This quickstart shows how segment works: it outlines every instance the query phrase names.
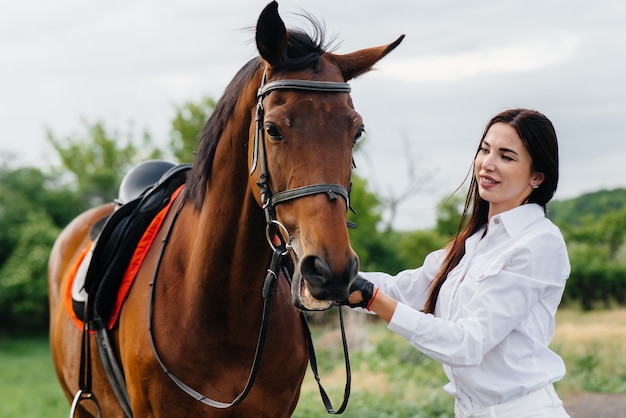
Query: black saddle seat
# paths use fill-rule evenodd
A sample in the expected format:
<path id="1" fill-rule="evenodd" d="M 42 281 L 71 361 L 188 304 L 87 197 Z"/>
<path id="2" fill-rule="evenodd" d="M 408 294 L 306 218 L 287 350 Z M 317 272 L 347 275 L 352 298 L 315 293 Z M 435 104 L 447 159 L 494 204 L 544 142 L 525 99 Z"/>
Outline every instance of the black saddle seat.
<path id="1" fill-rule="evenodd" d="M 177 165 L 171 162 L 162 160 L 149 160 L 138 164 L 129 170 L 122 180 L 120 186 L 116 203 L 122 205 L 135 199 L 141 195 L 149 188 L 153 186 L 160 180 L 163 175 Z"/>

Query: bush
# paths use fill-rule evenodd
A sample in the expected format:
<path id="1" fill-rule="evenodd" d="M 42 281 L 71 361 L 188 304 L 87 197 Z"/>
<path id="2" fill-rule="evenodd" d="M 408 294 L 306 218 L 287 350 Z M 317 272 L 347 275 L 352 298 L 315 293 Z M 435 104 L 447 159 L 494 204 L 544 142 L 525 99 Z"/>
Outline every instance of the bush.
<path id="1" fill-rule="evenodd" d="M 0 328 L 10 329 L 24 326 L 28 327 L 45 328 L 48 323 L 48 294 L 47 267 L 50 250 L 56 238 L 60 231 L 46 214 L 39 212 L 32 212 L 27 215 L 27 221 L 19 231 L 16 247 L 6 262 L 0 269 Z"/>

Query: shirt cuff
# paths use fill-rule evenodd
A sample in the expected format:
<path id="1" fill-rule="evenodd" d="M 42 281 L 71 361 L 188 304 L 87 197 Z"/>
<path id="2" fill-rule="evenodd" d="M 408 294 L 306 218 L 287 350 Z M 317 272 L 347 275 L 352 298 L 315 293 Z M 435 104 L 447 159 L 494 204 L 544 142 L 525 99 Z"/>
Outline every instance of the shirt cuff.
<path id="1" fill-rule="evenodd" d="M 411 341 L 415 333 L 415 330 L 419 329 L 418 325 L 423 314 L 423 313 L 412 308 L 402 303 L 398 302 L 396 308 L 387 328 L 392 331 L 398 334 L 407 340 Z"/>

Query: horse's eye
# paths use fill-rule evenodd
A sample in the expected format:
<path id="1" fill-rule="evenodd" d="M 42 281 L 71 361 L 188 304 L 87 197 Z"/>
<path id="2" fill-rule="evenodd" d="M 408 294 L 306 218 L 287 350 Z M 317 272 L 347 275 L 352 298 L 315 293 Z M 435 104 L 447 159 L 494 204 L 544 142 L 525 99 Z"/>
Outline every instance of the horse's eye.
<path id="1" fill-rule="evenodd" d="M 274 140 L 282 140 L 284 139 L 282 134 L 278 127 L 273 123 L 269 122 L 265 124 L 265 129 L 269 137 Z"/>
<path id="2" fill-rule="evenodd" d="M 361 138 L 365 132 L 365 128 L 362 126 L 360 126 L 357 131 L 353 139 L 353 143 L 356 144 Z"/>

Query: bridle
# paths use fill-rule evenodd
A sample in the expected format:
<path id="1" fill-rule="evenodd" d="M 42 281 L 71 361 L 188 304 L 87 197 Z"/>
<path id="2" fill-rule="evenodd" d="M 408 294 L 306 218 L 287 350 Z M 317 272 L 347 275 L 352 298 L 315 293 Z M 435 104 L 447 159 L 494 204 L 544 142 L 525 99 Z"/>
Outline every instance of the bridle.
<path id="1" fill-rule="evenodd" d="M 254 173 L 258 165 L 260 165 L 260 181 L 256 184 L 260 187 L 262 206 L 264 210 L 267 227 L 268 242 L 274 248 L 269 232 L 272 226 L 276 225 L 285 232 L 285 227 L 276 220 L 275 206 L 288 201 L 315 194 L 326 194 L 331 201 L 336 200 L 338 194 L 344 197 L 346 204 L 346 209 L 350 208 L 349 190 L 338 184 L 327 184 L 321 183 L 294 188 L 272 194 L 269 183 L 269 172 L 267 166 L 263 124 L 264 114 L 263 99 L 272 92 L 281 90 L 302 91 L 321 93 L 351 93 L 350 84 L 343 82 L 333 82 L 289 79 L 272 81 L 266 84 L 266 75 L 264 72 L 261 85 L 257 92 L 257 100 L 255 120 L 255 127 L 252 154 L 252 160 L 250 166 L 250 176 Z M 290 250 L 290 239 L 287 233 L 287 245 Z"/>
<path id="2" fill-rule="evenodd" d="M 276 219 L 275 206 L 281 203 L 307 196 L 318 194 L 327 194 L 330 201 L 336 200 L 339 193 L 346 201 L 346 210 L 350 208 L 349 191 L 343 186 L 336 184 L 316 184 L 290 189 L 273 194 L 270 189 L 264 140 L 263 120 L 264 116 L 263 99 L 274 90 L 289 90 L 325 93 L 350 93 L 351 89 L 349 83 L 302 80 L 278 80 L 265 84 L 266 77 L 264 73 L 261 86 L 257 93 L 258 102 L 256 108 L 255 128 L 250 175 L 255 171 L 258 163 L 261 171 L 258 184 L 261 194 L 261 199 L 266 221 L 266 236 L 273 253 L 264 283 L 262 294 L 264 301 L 262 321 L 252 366 L 245 387 L 237 397 L 229 403 L 213 400 L 191 388 L 174 375 L 166 366 L 158 353 L 152 331 L 152 323 L 154 291 L 162 257 L 171 232 L 184 203 L 184 197 L 174 214 L 161 246 L 150 285 L 150 293 L 148 303 L 148 334 L 154 356 L 167 376 L 183 391 L 200 402 L 215 408 L 224 409 L 238 405 L 245 399 L 251 390 L 260 366 L 268 328 L 272 296 L 280 271 L 290 282 L 291 274 L 288 254 L 293 253 L 288 230 Z M 305 315 L 300 314 L 305 330 L 311 368 L 318 385 L 323 402 L 329 414 L 342 414 L 347 406 L 350 390 L 351 377 L 346 335 L 341 307 L 339 305 L 339 313 L 346 371 L 346 380 L 343 403 L 336 411 L 320 381 L 311 333 Z M 270 231 L 276 226 L 280 232 L 272 236 Z M 274 241 L 274 236 L 278 237 L 280 244 Z"/>

